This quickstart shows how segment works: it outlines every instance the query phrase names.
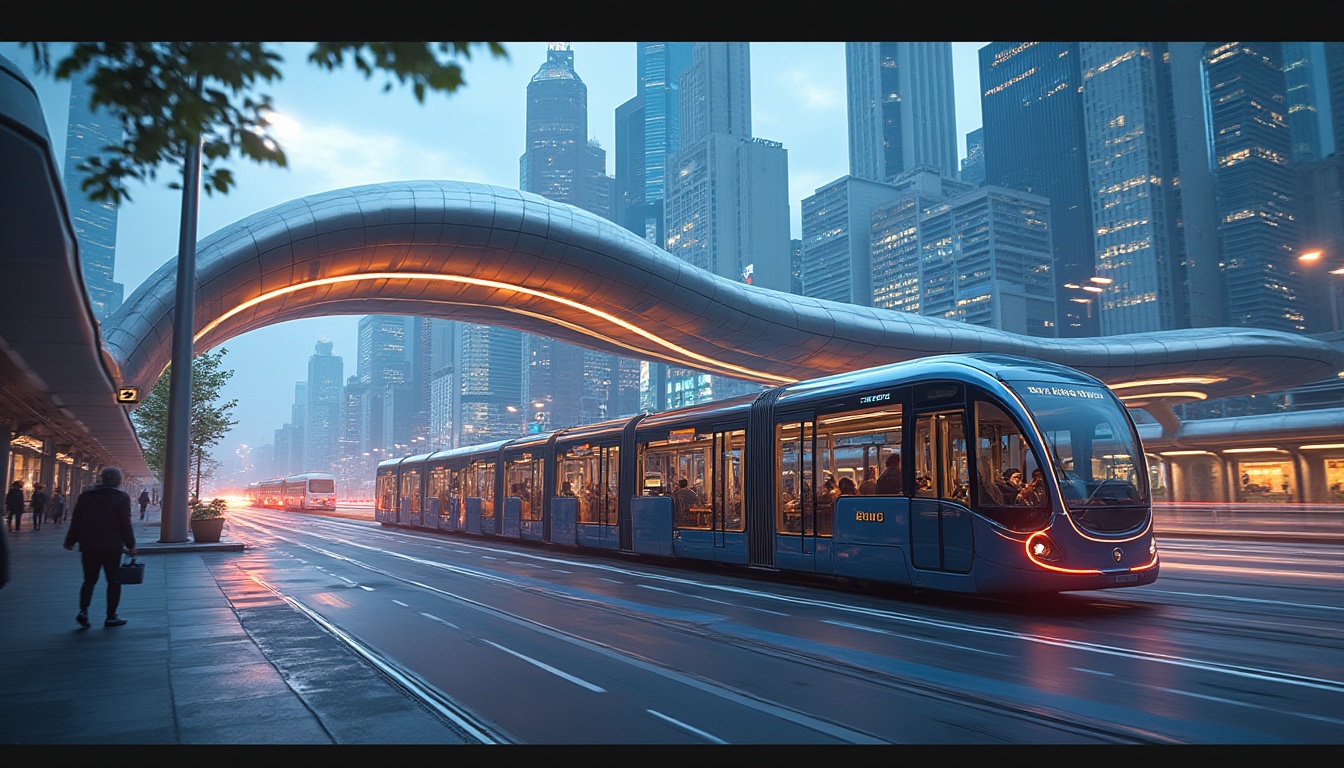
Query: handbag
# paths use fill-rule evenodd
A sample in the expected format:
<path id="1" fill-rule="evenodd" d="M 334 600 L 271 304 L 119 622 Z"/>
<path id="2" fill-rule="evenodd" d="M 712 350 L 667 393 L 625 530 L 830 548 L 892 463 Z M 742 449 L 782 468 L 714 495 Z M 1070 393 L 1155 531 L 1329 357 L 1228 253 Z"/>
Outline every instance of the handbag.
<path id="1" fill-rule="evenodd" d="M 137 561 L 135 557 L 131 557 L 129 561 L 122 562 L 118 571 L 118 579 L 121 584 L 141 584 L 143 581 L 145 564 Z"/>

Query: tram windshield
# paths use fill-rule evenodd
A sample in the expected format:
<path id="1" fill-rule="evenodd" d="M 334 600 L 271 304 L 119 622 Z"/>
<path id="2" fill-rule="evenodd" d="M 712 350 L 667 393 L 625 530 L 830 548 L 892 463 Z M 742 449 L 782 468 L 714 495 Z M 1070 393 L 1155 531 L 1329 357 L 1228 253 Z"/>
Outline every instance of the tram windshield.
<path id="1" fill-rule="evenodd" d="M 1101 508 L 1149 506 L 1150 498 L 1143 453 L 1138 439 L 1118 401 L 1102 386 L 1043 384 L 1020 385 L 1017 390 L 1035 419 L 1045 439 L 1065 501 L 1071 511 L 1078 512 Z M 1127 522 L 1117 519 L 1107 524 L 1106 528 L 1123 527 Z"/>

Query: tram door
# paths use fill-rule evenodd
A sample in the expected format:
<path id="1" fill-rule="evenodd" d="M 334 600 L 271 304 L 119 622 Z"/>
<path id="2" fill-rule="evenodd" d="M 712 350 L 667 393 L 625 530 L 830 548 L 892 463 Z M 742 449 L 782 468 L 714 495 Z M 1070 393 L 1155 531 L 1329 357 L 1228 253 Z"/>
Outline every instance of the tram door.
<path id="1" fill-rule="evenodd" d="M 915 498 L 911 505 L 911 558 L 913 567 L 928 570 L 953 570 L 965 572 L 967 564 L 966 554 L 972 550 L 972 528 L 967 501 L 970 483 L 964 411 L 958 409 L 917 414 L 915 437 Z"/>

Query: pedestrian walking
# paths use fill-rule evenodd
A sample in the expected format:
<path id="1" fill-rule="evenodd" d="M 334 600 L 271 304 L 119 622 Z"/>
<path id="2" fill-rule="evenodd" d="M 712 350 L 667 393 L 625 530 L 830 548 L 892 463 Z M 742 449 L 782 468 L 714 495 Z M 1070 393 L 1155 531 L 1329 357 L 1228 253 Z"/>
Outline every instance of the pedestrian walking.
<path id="1" fill-rule="evenodd" d="M 123 476 L 120 468 L 106 467 L 100 474 L 100 483 L 87 489 L 80 494 L 73 508 L 71 523 L 64 540 L 64 547 L 68 550 L 79 544 L 83 577 L 79 592 L 79 612 L 75 619 L 82 627 L 89 627 L 88 611 L 100 570 L 106 581 L 106 612 L 105 627 L 123 626 L 127 621 L 117 615 L 122 590 L 118 576 L 123 550 L 130 555 L 136 554 L 136 543 L 131 520 L 131 503 L 129 495 L 119 488 Z"/>
<path id="2" fill-rule="evenodd" d="M 33 530 L 40 530 L 42 521 L 45 513 L 49 497 L 45 490 L 43 485 L 39 483 L 34 485 L 34 489 L 29 501 L 32 519 L 32 526 Z"/>
<path id="3" fill-rule="evenodd" d="M 50 501 L 48 505 L 48 517 L 55 526 L 61 526 L 66 515 L 67 507 L 67 503 L 65 495 L 58 485 L 54 490 Z"/>
<path id="4" fill-rule="evenodd" d="M 25 501 L 22 486 L 22 481 L 14 480 L 6 494 L 5 505 L 9 530 L 18 531 L 21 527 L 21 521 L 25 506 Z"/>
<path id="5" fill-rule="evenodd" d="M 137 500 L 139 504 L 139 519 L 143 521 L 146 516 L 146 509 L 151 500 L 150 496 L 147 489 L 142 489 Z"/>

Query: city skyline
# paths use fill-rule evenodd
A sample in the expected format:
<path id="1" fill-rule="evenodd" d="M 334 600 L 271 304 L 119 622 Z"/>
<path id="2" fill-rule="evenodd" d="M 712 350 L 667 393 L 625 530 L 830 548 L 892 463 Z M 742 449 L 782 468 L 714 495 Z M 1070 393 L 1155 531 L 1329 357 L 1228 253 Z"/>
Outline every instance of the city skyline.
<path id="1" fill-rule="evenodd" d="M 238 184 L 230 195 L 201 197 L 198 234 L 202 238 L 244 217 L 298 197 L 344 187 L 404 179 L 445 178 L 518 188 L 518 161 L 524 150 L 526 84 L 546 57 L 546 43 L 505 43 L 510 60 L 500 61 L 478 52 L 464 67 L 466 86 L 450 96 L 430 96 L 421 106 L 405 88 L 383 93 L 379 81 L 366 81 L 355 72 L 324 73 L 302 62 L 307 44 L 282 44 L 284 81 L 267 88 L 281 114 L 276 130 L 289 156 L 289 169 L 265 168 L 239 161 L 233 165 Z M 783 144 L 788 153 L 791 237 L 800 237 L 800 199 L 848 172 L 844 42 L 752 43 L 753 134 Z M 217 457 L 228 462 L 241 443 L 255 448 L 273 442 L 275 431 L 290 420 L 295 384 L 306 379 L 308 358 L 316 342 L 330 339 L 336 356 L 355 358 L 358 315 L 291 322 L 245 334 L 226 343 L 235 372 L 223 396 L 240 400 L 234 415 L 239 423 L 220 446 Z M 156 269 L 176 254 L 181 195 L 166 187 L 172 170 L 163 168 L 158 182 L 131 189 L 132 200 L 119 210 L 115 278 L 129 295 Z M 614 175 L 615 109 L 636 94 L 635 43 L 573 42 L 576 71 L 589 88 L 589 132 L 608 153 L 607 174 Z M 26 73 L 40 95 L 55 153 L 63 157 L 70 85 L 34 73 L 31 52 L 15 43 L 3 43 L 0 50 Z M 979 126 L 977 52 L 982 43 L 953 43 L 957 85 L 959 154 L 965 155 L 965 134 Z M 459 132 L 455 127 L 465 120 L 472 125 Z"/>

